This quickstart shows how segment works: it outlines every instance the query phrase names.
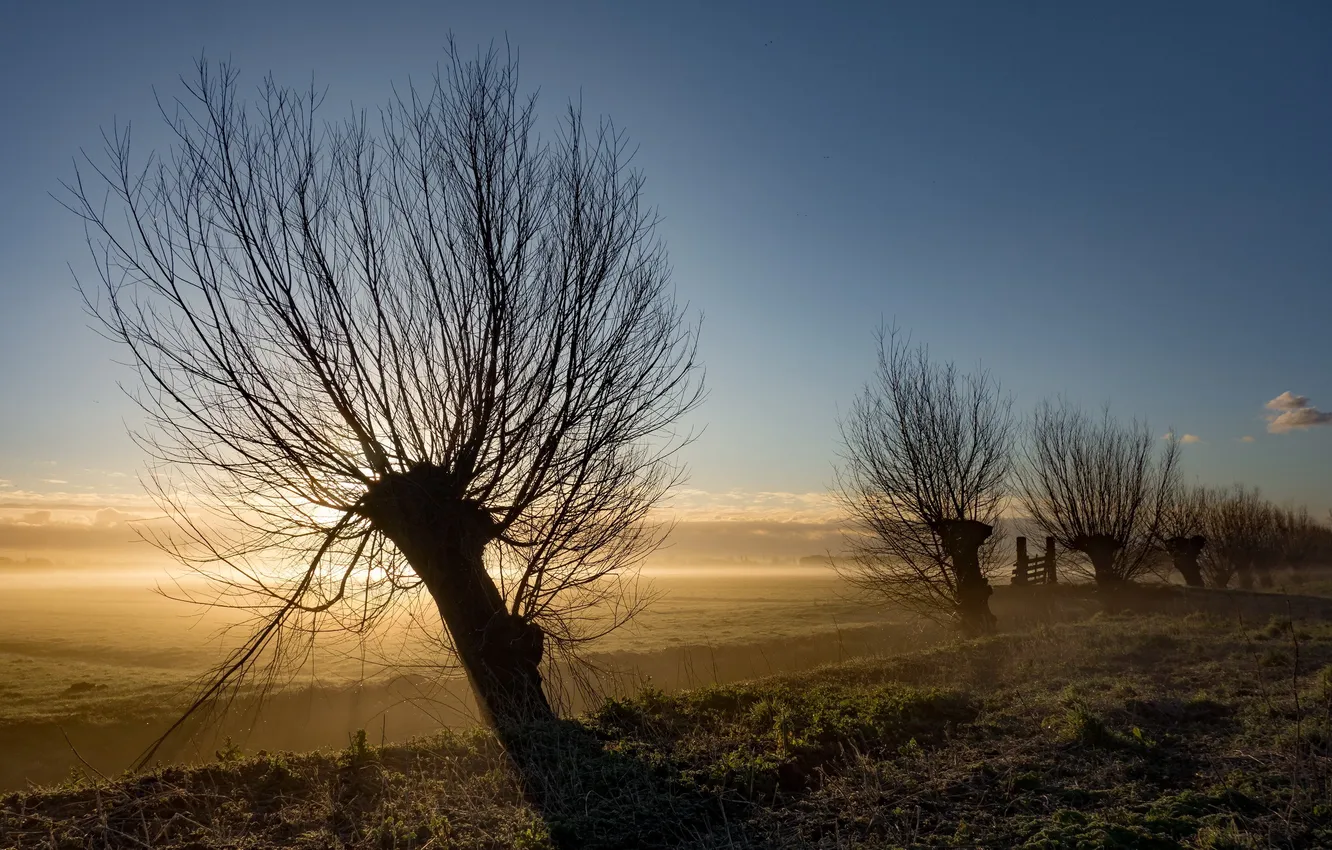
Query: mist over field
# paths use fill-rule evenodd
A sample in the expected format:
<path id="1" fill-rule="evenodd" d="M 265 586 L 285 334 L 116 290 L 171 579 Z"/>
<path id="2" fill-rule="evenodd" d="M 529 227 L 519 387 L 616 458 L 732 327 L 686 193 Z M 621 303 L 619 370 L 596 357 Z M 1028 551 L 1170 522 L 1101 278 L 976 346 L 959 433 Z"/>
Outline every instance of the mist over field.
<path id="1" fill-rule="evenodd" d="M 0 773 L 0 789 L 62 778 L 79 762 L 59 731 L 63 728 L 80 754 L 108 774 L 122 769 L 182 711 L 198 676 L 219 662 L 238 637 L 226 627 L 245 621 L 243 612 L 210 609 L 162 596 L 176 588 L 167 569 L 87 564 L 82 570 L 63 558 L 63 565 L 0 566 L 0 741 L 8 742 L 10 755 Z M 694 567 L 668 563 L 645 567 L 643 577 L 655 595 L 654 603 L 628 626 L 599 641 L 591 652 L 603 693 L 632 692 L 647 682 L 669 690 L 796 669 L 903 646 L 936 630 L 855 597 L 831 568 L 803 566 L 791 560 L 779 565 L 751 563 Z M 228 736 L 248 751 L 342 745 L 357 728 L 394 742 L 444 726 L 470 726 L 478 721 L 465 681 L 430 618 L 434 609 L 404 605 L 400 615 L 362 640 L 331 634 L 321 637 L 311 658 L 278 683 L 257 721 L 244 710 L 181 751 L 181 758 L 209 752 Z M 586 705 L 580 693 L 569 693 L 575 708 Z"/>

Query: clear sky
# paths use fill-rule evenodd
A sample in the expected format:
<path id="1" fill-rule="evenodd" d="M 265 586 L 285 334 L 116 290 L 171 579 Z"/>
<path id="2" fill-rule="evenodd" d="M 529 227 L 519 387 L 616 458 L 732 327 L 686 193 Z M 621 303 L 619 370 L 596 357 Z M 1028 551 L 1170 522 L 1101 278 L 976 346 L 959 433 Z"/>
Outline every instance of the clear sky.
<path id="1" fill-rule="evenodd" d="M 814 513 L 831 478 L 837 419 L 871 371 L 875 325 L 894 320 L 939 356 L 989 367 L 1015 395 L 1020 411 L 1055 393 L 1197 437 L 1187 448 L 1188 472 L 1205 483 L 1249 482 L 1276 498 L 1332 508 L 1332 425 L 1310 408 L 1332 408 L 1332 5 L 1325 2 L 917 2 L 911 3 L 565 2 L 265 3 L 5 3 L 0 22 L 0 346 L 0 499 L 26 510 L 57 501 L 132 506 L 140 454 L 124 433 L 136 415 L 115 384 L 130 377 L 82 314 L 69 267 L 87 267 L 80 225 L 51 199 L 80 147 L 97 147 L 99 127 L 130 120 L 144 146 L 162 142 L 152 88 L 171 95 L 199 53 L 234 59 L 250 83 L 269 71 L 290 84 L 315 79 L 329 88 L 328 114 L 384 102 L 391 83 L 429 76 L 450 30 L 464 47 L 507 38 L 519 49 L 525 82 L 541 89 L 544 115 L 581 95 L 587 112 L 609 114 L 638 143 L 650 201 L 659 205 L 680 296 L 705 313 L 703 348 L 711 396 L 695 418 L 707 431 L 687 452 L 696 512 Z M 1267 402 L 1286 392 L 1305 397 L 1298 422 L 1323 423 L 1271 434 Z"/>

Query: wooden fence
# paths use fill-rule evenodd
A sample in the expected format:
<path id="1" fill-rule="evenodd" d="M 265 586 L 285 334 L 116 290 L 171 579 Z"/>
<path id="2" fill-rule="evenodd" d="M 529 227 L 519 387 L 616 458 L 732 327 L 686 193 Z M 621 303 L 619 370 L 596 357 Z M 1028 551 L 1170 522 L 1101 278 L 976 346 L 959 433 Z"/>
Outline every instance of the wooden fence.
<path id="1" fill-rule="evenodd" d="M 1045 543 L 1045 552 L 1043 556 L 1031 557 L 1028 553 L 1026 537 L 1016 537 L 1017 556 L 1011 583 L 1013 585 L 1044 584 L 1053 584 L 1057 582 L 1057 561 L 1054 537 L 1047 537 Z"/>

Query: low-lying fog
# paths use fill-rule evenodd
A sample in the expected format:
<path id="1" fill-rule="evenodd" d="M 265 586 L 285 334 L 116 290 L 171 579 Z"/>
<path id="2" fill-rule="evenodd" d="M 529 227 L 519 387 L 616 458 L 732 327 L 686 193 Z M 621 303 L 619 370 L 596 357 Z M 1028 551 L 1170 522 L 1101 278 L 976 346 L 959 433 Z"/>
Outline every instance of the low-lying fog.
<path id="1" fill-rule="evenodd" d="M 0 788 L 61 778 L 78 762 L 62 737 L 69 733 L 82 755 L 103 770 L 121 770 L 176 714 L 195 677 L 219 661 L 241 636 L 222 632 L 238 615 L 165 598 L 152 588 L 159 583 L 170 589 L 169 574 L 161 569 L 7 568 L 0 572 L 0 745 L 16 748 L 0 772 Z M 823 567 L 742 565 L 697 567 L 649 566 L 642 571 L 658 598 L 632 623 L 589 648 L 603 672 L 600 691 L 632 691 L 648 682 L 666 690 L 813 666 L 847 656 L 899 649 L 921 636 L 923 627 L 850 597 L 834 570 Z M 422 600 L 421 619 L 433 632 L 396 623 L 365 641 L 331 641 L 268 703 L 257 723 L 247 716 L 230 720 L 223 730 L 253 750 L 261 747 L 294 749 L 345 744 L 347 732 L 366 727 L 378 738 L 400 739 L 446 725 L 466 725 L 472 716 L 466 693 L 433 640 L 439 629 L 428 600 Z M 176 758 L 210 754 L 214 735 L 203 744 L 178 750 Z M 585 707 L 587 698 L 571 695 L 572 708 Z"/>
<path id="2" fill-rule="evenodd" d="M 224 646 L 233 645 L 240 634 L 222 635 L 220 629 L 241 619 L 236 612 L 212 609 L 165 597 L 153 588 L 160 583 L 167 593 L 177 593 L 164 571 L 123 569 L 90 570 L 52 569 L 6 570 L 0 577 L 0 687 L 31 682 L 34 667 L 52 677 L 114 688 L 127 678 L 147 674 L 162 678 L 198 673 L 217 661 Z M 682 645 L 719 645 L 750 642 L 883 622 L 883 612 L 849 597 L 833 569 L 797 566 L 739 566 L 735 567 L 648 567 L 643 572 L 657 598 L 633 623 L 594 644 L 596 653 L 649 652 Z M 346 682 L 372 676 L 397 660 L 417 664 L 422 653 L 434 653 L 430 642 L 439 627 L 430 605 L 421 599 L 418 627 L 407 626 L 405 617 L 361 643 L 327 640 L 325 650 L 315 657 L 313 676 L 322 682 Z M 0 717 L 12 716 L 17 705 L 10 699 L 0 706 Z"/>

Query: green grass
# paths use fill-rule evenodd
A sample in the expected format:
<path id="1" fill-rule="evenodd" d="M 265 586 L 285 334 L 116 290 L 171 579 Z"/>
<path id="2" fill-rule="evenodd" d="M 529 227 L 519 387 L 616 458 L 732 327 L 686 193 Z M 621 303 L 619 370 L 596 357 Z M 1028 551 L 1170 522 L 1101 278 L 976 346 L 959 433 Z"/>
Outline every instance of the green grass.
<path id="1" fill-rule="evenodd" d="M 652 690 L 609 702 L 575 721 L 536 731 L 521 745 L 524 764 L 541 763 L 521 781 L 494 739 L 480 731 L 448 733 L 400 746 L 373 747 L 360 735 L 342 751 L 272 755 L 221 749 L 216 763 L 107 781 L 78 775 L 63 785 L 0 798 L 0 846 L 65 847 L 718 847 L 1310 848 L 1332 846 L 1332 622 L 1194 614 L 1101 616 L 881 659 L 862 659 L 802 673 L 672 694 Z"/>

